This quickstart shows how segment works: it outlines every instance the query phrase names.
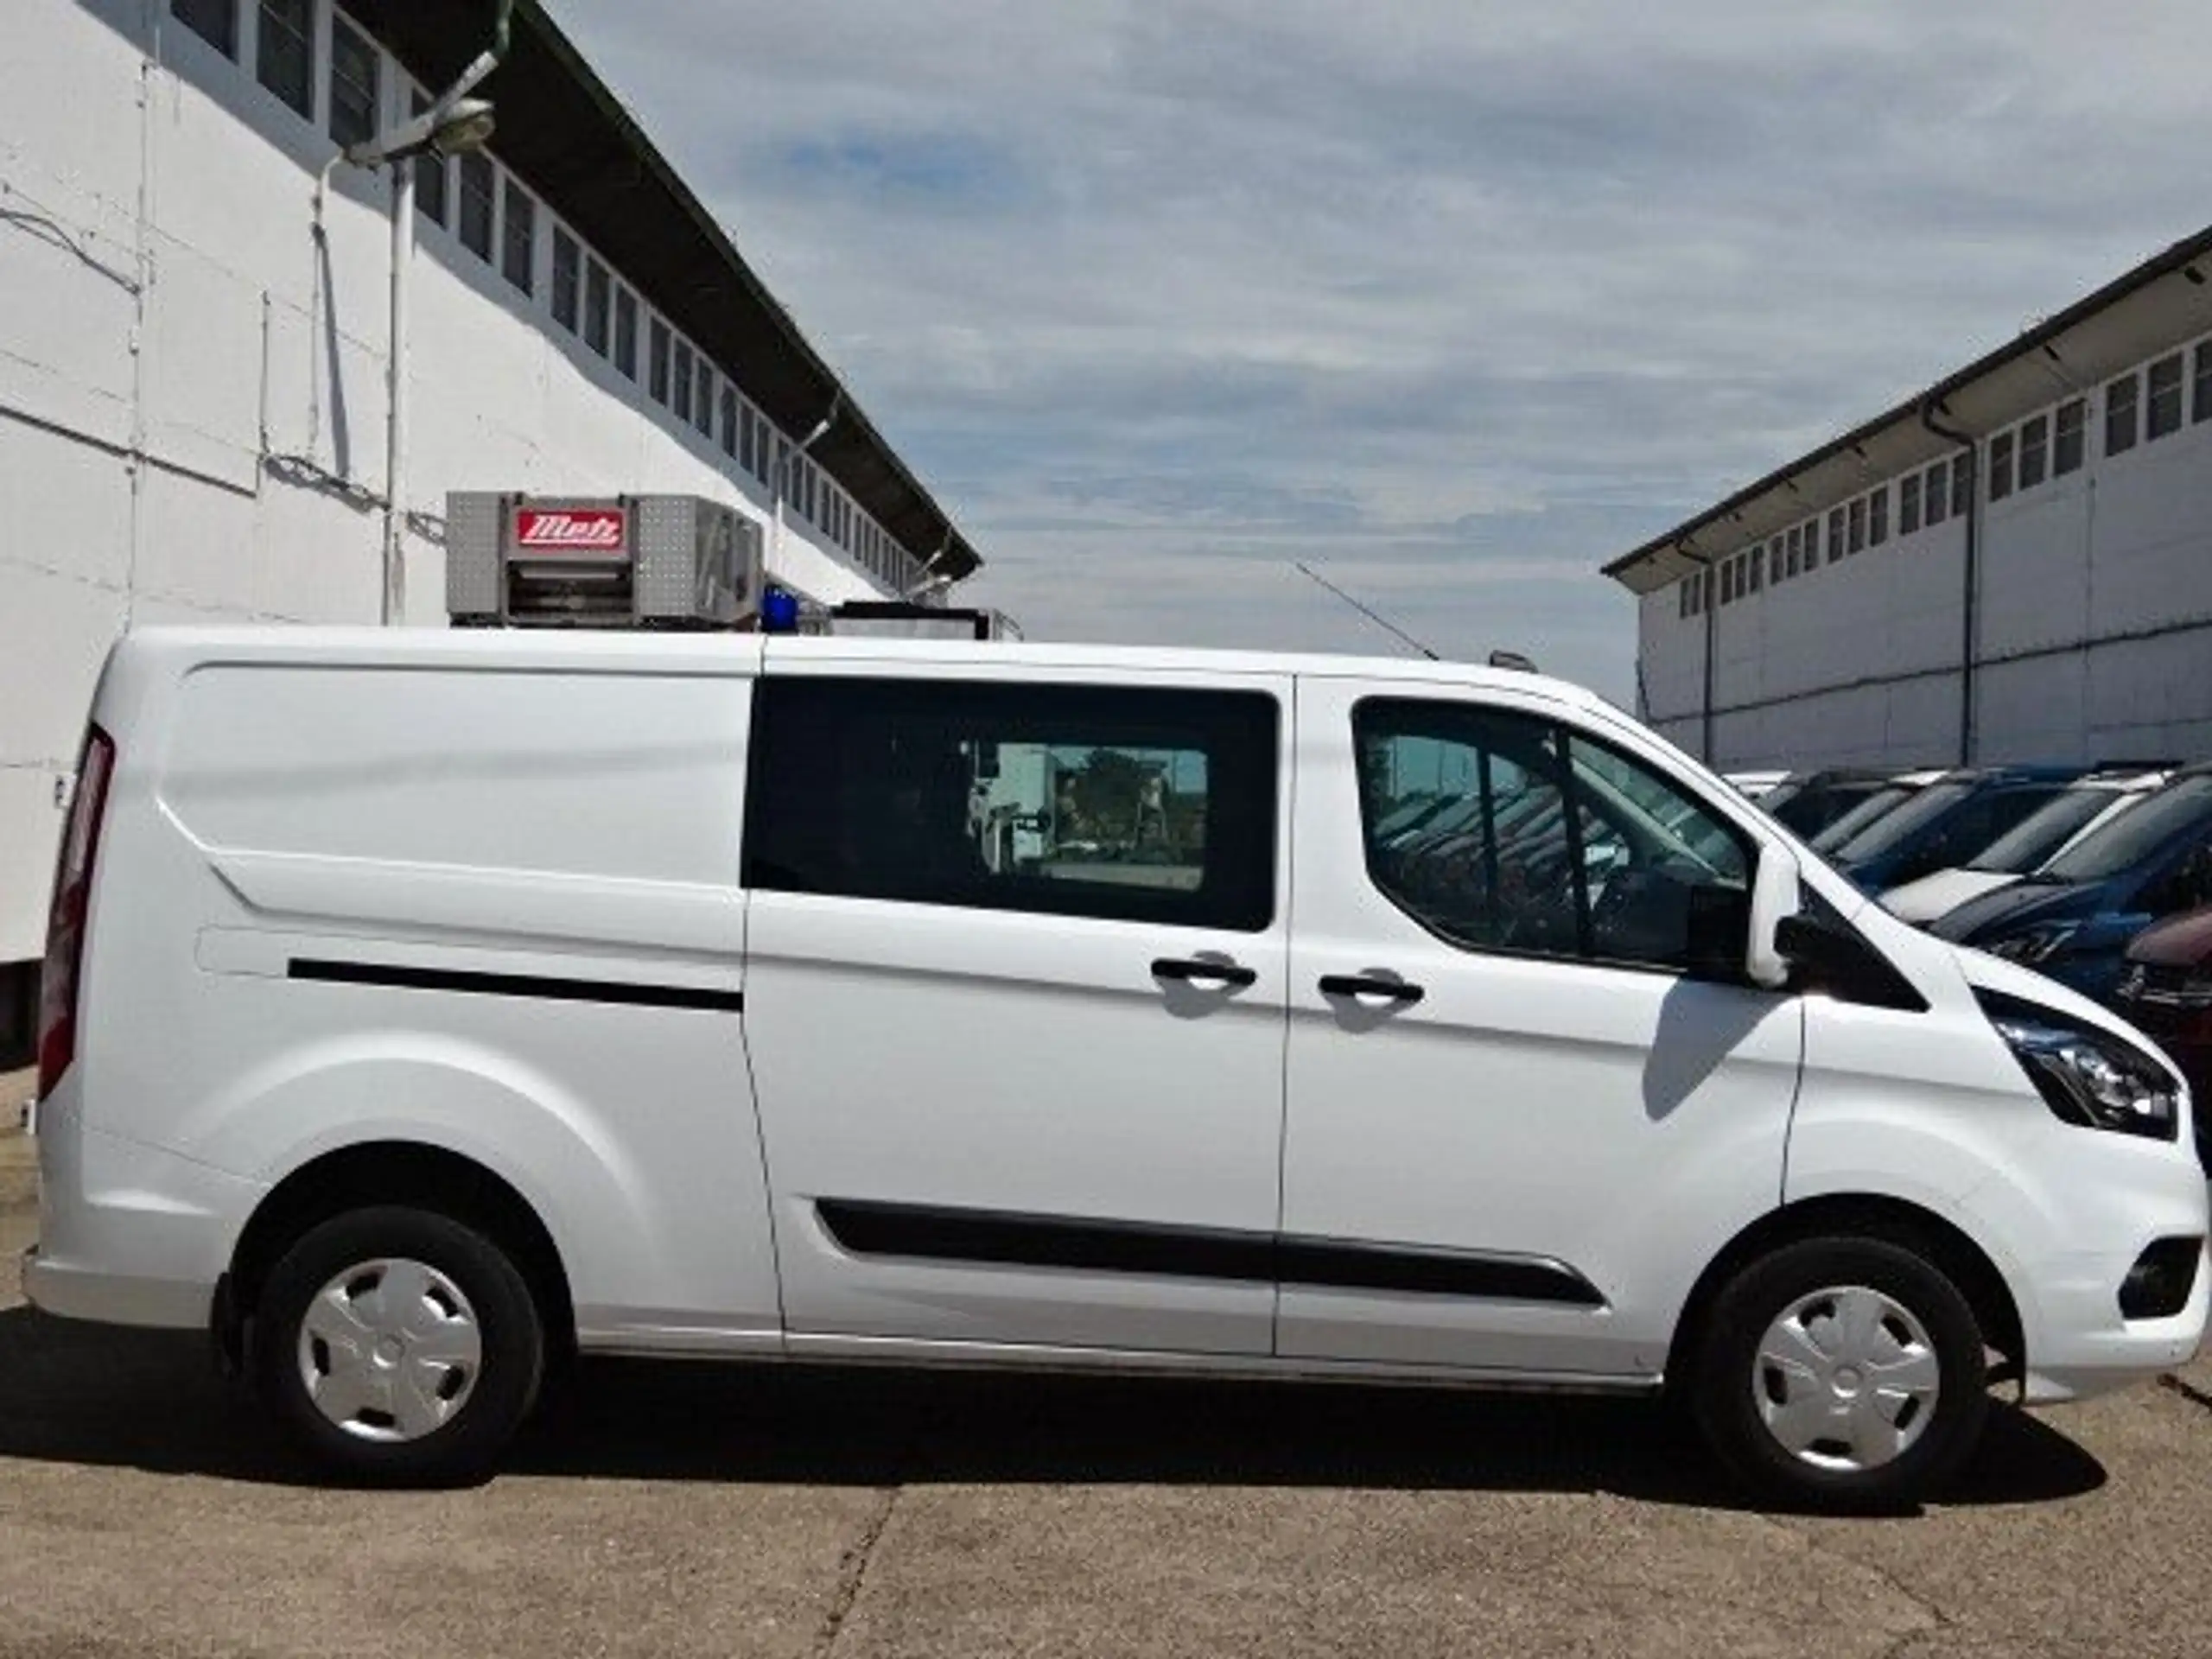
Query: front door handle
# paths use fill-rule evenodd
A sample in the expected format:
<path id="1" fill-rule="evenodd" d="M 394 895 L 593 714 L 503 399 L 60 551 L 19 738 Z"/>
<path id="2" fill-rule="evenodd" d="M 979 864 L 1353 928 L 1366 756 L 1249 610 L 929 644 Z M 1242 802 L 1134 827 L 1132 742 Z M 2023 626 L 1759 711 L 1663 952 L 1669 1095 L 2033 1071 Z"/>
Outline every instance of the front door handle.
<path id="1" fill-rule="evenodd" d="M 1154 959 L 1150 966 L 1151 974 L 1158 979 L 1193 983 L 1209 983 L 1237 988 L 1249 988 L 1257 981 L 1256 970 L 1231 962 L 1191 958 L 1161 958 Z"/>
<path id="2" fill-rule="evenodd" d="M 1422 986 L 1395 979 L 1363 975 L 1325 975 L 1319 981 L 1319 989 L 1324 996 L 1356 998 L 1381 997 L 1407 1007 L 1420 1002 L 1426 995 Z"/>

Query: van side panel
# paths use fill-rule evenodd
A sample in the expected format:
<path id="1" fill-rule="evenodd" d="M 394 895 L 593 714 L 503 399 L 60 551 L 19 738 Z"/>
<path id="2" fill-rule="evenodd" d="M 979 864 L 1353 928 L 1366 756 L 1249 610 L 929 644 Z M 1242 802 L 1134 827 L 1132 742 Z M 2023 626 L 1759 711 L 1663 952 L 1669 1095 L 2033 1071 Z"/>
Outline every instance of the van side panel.
<path id="1" fill-rule="evenodd" d="M 726 674 L 638 663 L 527 670 L 404 659 L 257 660 L 189 660 L 141 698 L 119 739 L 134 785 L 111 810 L 103 865 L 117 895 L 97 913 L 86 991 L 91 1043 L 78 1080 L 89 1130 L 158 1147 L 264 1191 L 318 1154 L 371 1141 L 421 1142 L 469 1156 L 504 1178 L 536 1208 L 563 1256 L 586 1344 L 649 1348 L 779 1342 L 779 1303 L 758 1128 L 740 1030 L 744 911 L 736 878 L 752 678 L 739 658 Z M 226 1259 L 251 1208 L 221 1216 L 215 1260 Z"/>

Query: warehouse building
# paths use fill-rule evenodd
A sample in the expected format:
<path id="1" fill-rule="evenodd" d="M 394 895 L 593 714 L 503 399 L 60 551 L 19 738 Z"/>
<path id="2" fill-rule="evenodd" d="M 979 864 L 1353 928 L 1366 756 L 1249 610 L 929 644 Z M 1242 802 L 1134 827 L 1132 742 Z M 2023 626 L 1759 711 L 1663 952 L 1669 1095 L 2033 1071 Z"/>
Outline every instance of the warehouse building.
<path id="1" fill-rule="evenodd" d="M 1724 767 L 1915 765 L 2212 755 L 2212 229 L 2164 251 L 1977 361 L 1605 566 L 1638 598 L 1637 695 L 1643 717 L 1691 752 Z"/>
<path id="2" fill-rule="evenodd" d="M 0 67 L 0 1065 L 22 1054 L 41 951 L 47 888 L 85 710 L 107 644 L 130 625 L 229 620 L 445 623 L 441 518 L 448 490 L 590 496 L 664 492 L 714 498 L 758 524 L 769 578 L 823 606 L 936 593 L 976 569 L 978 557 L 645 135 L 534 1 L 465 0 L 10 0 Z M 500 57 L 479 87 L 497 124 L 486 145 L 411 162 L 412 213 L 397 213 L 395 174 L 340 157 L 422 112 L 489 49 Z M 397 489 L 386 476 L 389 346 L 402 303 L 407 438 Z"/>

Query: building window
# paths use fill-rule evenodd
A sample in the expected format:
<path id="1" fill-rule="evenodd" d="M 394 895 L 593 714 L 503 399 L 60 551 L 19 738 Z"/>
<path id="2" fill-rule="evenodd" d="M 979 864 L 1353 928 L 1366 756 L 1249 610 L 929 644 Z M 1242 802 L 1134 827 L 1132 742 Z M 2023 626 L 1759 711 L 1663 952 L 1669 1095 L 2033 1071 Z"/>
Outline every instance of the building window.
<path id="1" fill-rule="evenodd" d="M 610 283 L 607 270 L 595 259 L 588 259 L 586 266 L 583 311 L 583 334 L 587 346 L 603 357 L 608 353 L 609 344 Z"/>
<path id="2" fill-rule="evenodd" d="M 2191 415 L 2192 424 L 2212 420 L 2212 340 L 2197 344 L 2193 352 L 2193 397 Z"/>
<path id="3" fill-rule="evenodd" d="M 765 486 L 770 483 L 772 458 L 770 426 L 765 416 L 754 410 L 753 416 L 754 429 L 753 475 Z"/>
<path id="4" fill-rule="evenodd" d="M 1783 536 L 1777 535 L 1768 543 L 1767 555 L 1770 583 L 1778 584 L 1785 579 L 1784 557 L 1786 542 Z"/>
<path id="5" fill-rule="evenodd" d="M 311 0 L 259 0 L 256 79 L 303 118 L 313 118 L 312 39 L 314 21 Z"/>
<path id="6" fill-rule="evenodd" d="M 1688 619 L 1692 612 L 1691 601 L 1693 590 L 1691 582 L 1686 579 L 1678 584 L 1678 619 Z"/>
<path id="7" fill-rule="evenodd" d="M 2039 415 L 2025 422 L 2020 429 L 2018 463 L 2018 486 L 2023 492 L 2043 483 L 2047 473 L 2049 418 Z"/>
<path id="8" fill-rule="evenodd" d="M 1787 533 L 1785 543 L 1784 569 L 1786 577 L 1795 577 L 1800 573 L 1802 548 L 1802 525 L 1792 527 Z"/>
<path id="9" fill-rule="evenodd" d="M 1889 492 L 1886 485 L 1873 492 L 1869 498 L 1869 545 L 1880 545 L 1887 540 L 1889 531 Z"/>
<path id="10" fill-rule="evenodd" d="M 1950 512 L 1952 517 L 1963 518 L 1968 513 L 1974 486 L 1974 452 L 1970 449 L 1955 457 L 1951 464 L 1951 487 Z"/>
<path id="11" fill-rule="evenodd" d="M 1994 435 L 1989 442 L 1988 498 L 1993 502 L 2009 496 L 2013 487 L 2013 461 L 2014 435 L 2010 431 Z"/>
<path id="12" fill-rule="evenodd" d="M 2183 358 L 2177 352 L 2150 365 L 2147 422 L 2147 438 L 2154 441 L 2178 430 L 2183 423 Z"/>
<path id="13" fill-rule="evenodd" d="M 750 474 L 755 471 L 755 428 L 753 414 L 750 404 L 741 404 L 740 410 L 740 441 L 739 457 L 741 467 Z"/>
<path id="14" fill-rule="evenodd" d="M 2109 456 L 2120 454 L 2133 448 L 2137 441 L 2139 383 L 2133 373 L 2109 383 L 2105 390 L 2105 454 Z"/>
<path id="15" fill-rule="evenodd" d="M 551 230 L 551 310 L 556 321 L 574 333 L 579 329 L 581 299 L 581 255 L 578 243 L 556 224 Z"/>
<path id="16" fill-rule="evenodd" d="M 494 174 L 490 160 L 480 152 L 469 152 L 460 157 L 460 194 L 459 237 L 464 246 L 487 263 L 492 257 L 494 210 Z"/>
<path id="17" fill-rule="evenodd" d="M 1948 494 L 1947 463 L 1940 461 L 1928 467 L 1923 476 L 1924 524 L 1931 528 L 1943 522 L 1947 515 Z"/>
<path id="18" fill-rule="evenodd" d="M 1916 533 L 1921 528 L 1921 477 L 1916 474 L 1901 480 L 1898 487 L 1898 531 L 1901 537 Z"/>
<path id="19" fill-rule="evenodd" d="M 1843 508 L 1838 507 L 1828 513 L 1827 541 L 1828 563 L 1836 563 L 1845 556 L 1847 515 Z"/>
<path id="20" fill-rule="evenodd" d="M 503 205 L 503 271 L 509 283 L 527 296 L 534 290 L 535 202 L 512 178 L 505 180 Z"/>
<path id="21" fill-rule="evenodd" d="M 680 422 L 690 419 L 692 366 L 692 352 L 688 343 L 678 340 L 673 348 L 674 375 L 672 397 L 667 400 Z"/>
<path id="22" fill-rule="evenodd" d="M 1854 555 L 1866 546 L 1867 514 L 1867 500 L 1863 497 L 1851 502 L 1847 508 L 1847 552 Z"/>
<path id="23" fill-rule="evenodd" d="M 652 400 L 664 405 L 670 402 L 670 361 L 671 339 L 666 324 L 657 316 L 650 321 L 648 330 L 648 392 Z"/>
<path id="24" fill-rule="evenodd" d="M 613 354 L 615 366 L 621 374 L 634 381 L 638 374 L 638 307 L 635 294 L 625 287 L 617 290 L 614 299 L 613 314 Z"/>
<path id="25" fill-rule="evenodd" d="M 1719 604 L 1724 607 L 1733 602 L 1735 595 L 1734 586 L 1734 567 L 1732 560 L 1721 563 L 1719 568 Z"/>
<path id="26" fill-rule="evenodd" d="M 2083 464 L 2085 453 L 2086 399 L 2076 397 L 2061 404 L 2056 411 L 2052 464 L 2053 476 L 2064 476 L 2080 469 Z"/>
<path id="27" fill-rule="evenodd" d="M 1764 585 L 1764 550 L 1763 547 L 1754 547 L 1743 557 L 1748 572 L 1748 588 L 1751 592 L 1759 592 Z"/>
<path id="28" fill-rule="evenodd" d="M 714 372 L 702 353 L 698 361 L 693 406 L 693 423 L 701 434 L 712 438 L 714 429 Z"/>
<path id="29" fill-rule="evenodd" d="M 376 46 L 346 21 L 334 15 L 332 21 L 327 121 L 330 136 L 342 147 L 365 142 L 375 136 L 378 122 L 379 56 Z"/>
<path id="30" fill-rule="evenodd" d="M 725 454 L 734 458 L 738 452 L 738 402 L 734 389 L 725 384 L 721 391 L 720 404 L 720 444 Z"/>
<path id="31" fill-rule="evenodd" d="M 448 175 L 445 157 L 427 149 L 414 159 L 416 207 L 423 216 L 442 229 L 448 223 Z M 418 90 L 410 92 L 410 115 L 418 116 L 429 110 L 431 100 Z"/>
<path id="32" fill-rule="evenodd" d="M 171 12 L 184 25 L 235 62 L 238 49 L 238 0 L 172 0 Z"/>

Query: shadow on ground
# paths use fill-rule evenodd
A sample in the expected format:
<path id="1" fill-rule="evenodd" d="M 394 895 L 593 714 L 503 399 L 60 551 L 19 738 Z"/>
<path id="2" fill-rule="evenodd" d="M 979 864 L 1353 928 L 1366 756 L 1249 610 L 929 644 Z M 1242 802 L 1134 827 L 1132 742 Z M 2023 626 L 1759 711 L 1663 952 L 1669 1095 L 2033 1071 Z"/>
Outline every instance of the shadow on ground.
<path id="1" fill-rule="evenodd" d="M 941 1483 L 1163 1484 L 1430 1490 L 1605 1491 L 1662 1503 L 1729 1508 L 1739 1503 L 1688 1429 L 1657 1405 L 1638 1402 L 1354 1387 L 1086 1379 L 637 1361 L 586 1361 L 553 1389 L 505 1465 L 512 1472 L 580 1478 L 869 1485 Z M 293 1484 L 315 1480 L 237 1389 L 215 1376 L 204 1341 L 190 1336 L 119 1331 L 56 1320 L 20 1306 L 0 1312 L 0 1456 Z M 2094 1491 L 2106 1478 L 2097 1459 L 2041 1420 L 2000 1407 L 1978 1462 L 1947 1503 L 2047 1503 Z"/>

